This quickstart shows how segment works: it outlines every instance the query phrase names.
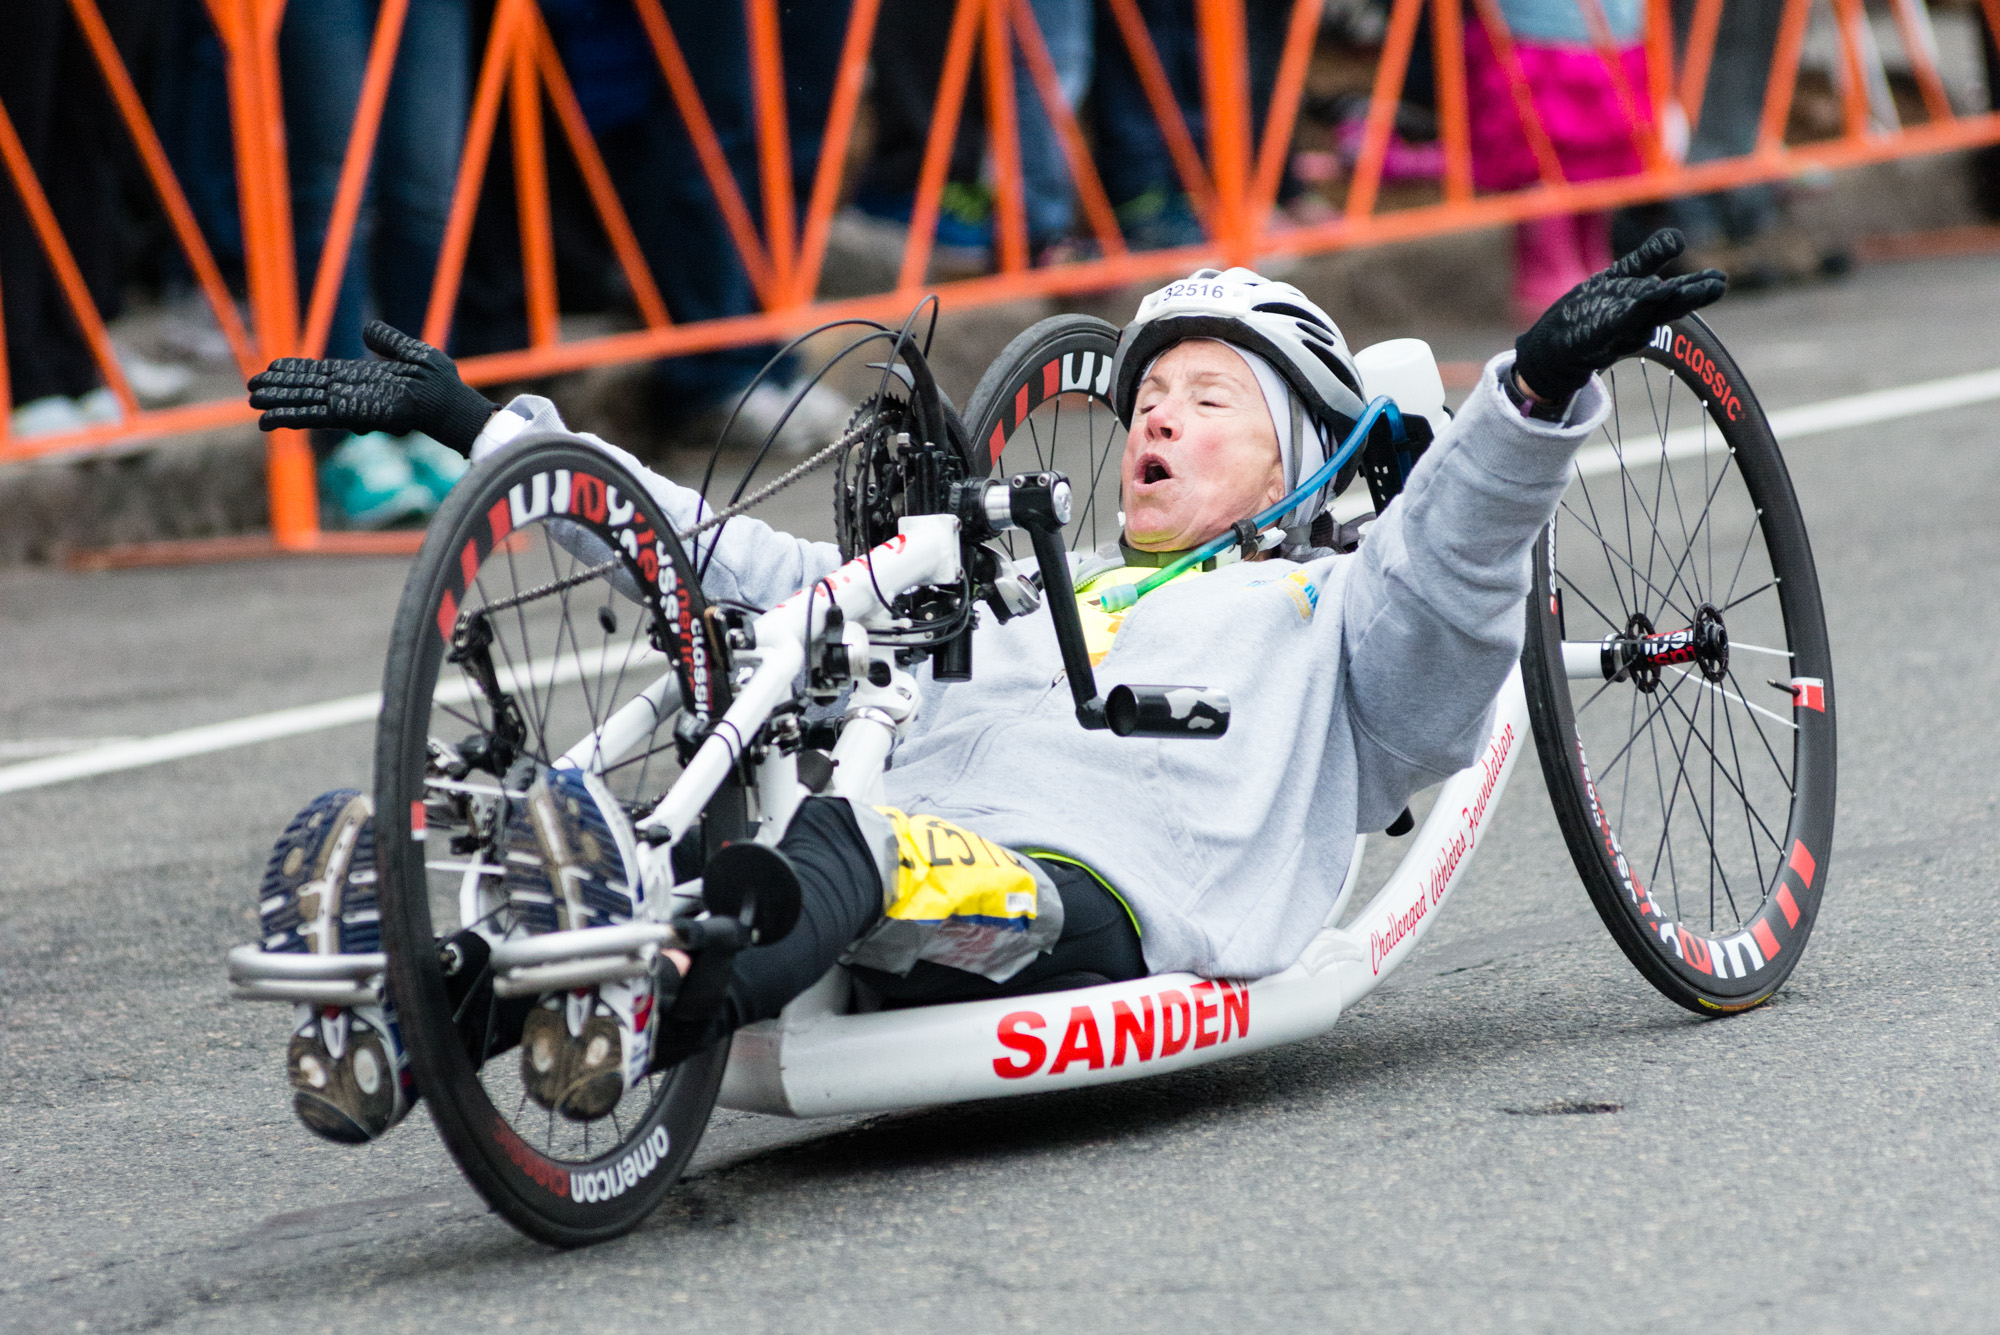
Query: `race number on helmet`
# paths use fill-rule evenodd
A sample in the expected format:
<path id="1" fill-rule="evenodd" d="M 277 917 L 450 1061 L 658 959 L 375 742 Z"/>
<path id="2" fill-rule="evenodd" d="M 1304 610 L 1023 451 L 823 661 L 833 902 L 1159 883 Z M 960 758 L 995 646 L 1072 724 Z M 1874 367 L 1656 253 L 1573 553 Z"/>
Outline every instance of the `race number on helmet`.
<path id="1" fill-rule="evenodd" d="M 1324 461 L 1326 442 L 1344 439 L 1364 410 L 1362 379 L 1339 328 L 1325 311 L 1292 284 L 1267 280 L 1247 268 L 1203 269 L 1153 292 L 1142 301 L 1135 317 L 1121 333 L 1112 375 L 1114 406 L 1122 422 L 1131 422 L 1139 382 L 1156 359 L 1174 344 L 1190 339 L 1215 339 L 1256 355 L 1280 375 L 1314 428 L 1300 432 L 1295 458 L 1288 460 L 1288 486 L 1307 476 Z M 1303 522 L 1311 513 L 1294 512 L 1287 522 Z"/>

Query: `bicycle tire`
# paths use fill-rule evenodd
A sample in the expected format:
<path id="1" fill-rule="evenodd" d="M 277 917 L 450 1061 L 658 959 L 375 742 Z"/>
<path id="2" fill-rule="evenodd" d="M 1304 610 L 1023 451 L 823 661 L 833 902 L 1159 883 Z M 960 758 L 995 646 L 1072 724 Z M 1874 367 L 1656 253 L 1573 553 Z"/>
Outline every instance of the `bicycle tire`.
<path id="1" fill-rule="evenodd" d="M 719 717 L 727 685 L 713 671 L 704 601 L 689 561 L 646 488 L 604 453 L 565 436 L 541 436 L 512 444 L 467 473 L 434 519 L 400 597 L 384 679 L 375 773 L 379 890 L 390 989 L 397 1002 L 414 1076 L 431 1119 L 471 1184 L 504 1217 L 531 1237 L 569 1248 L 629 1231 L 660 1202 L 696 1147 L 718 1092 L 727 1056 L 727 1041 L 664 1073 L 651 1073 L 620 1101 L 593 1146 L 590 1121 L 577 1125 L 540 1111 L 524 1095 L 510 1113 L 507 1067 L 519 1068 L 493 1051 L 497 1004 L 487 990 L 484 1038 L 465 1037 L 440 961 L 453 875 L 457 904 L 488 884 L 454 866 L 437 869 L 451 854 L 484 862 L 470 816 L 439 811 L 455 799 L 431 770 L 432 739 L 471 727 L 460 754 L 503 733 L 496 705 L 476 687 L 459 684 L 474 673 L 447 662 L 446 645 L 468 604 L 490 605 L 550 585 L 570 584 L 487 617 L 505 661 L 502 693 L 523 718 L 522 752 L 541 765 L 574 723 L 608 715 L 620 703 L 658 682 L 664 698 L 663 654 L 671 664 L 682 707 Z M 660 736 L 675 712 L 656 703 L 635 775 L 632 762 L 605 767 L 605 781 L 636 806 L 664 791 L 665 779 L 648 773 L 672 736 Z M 531 929 L 526 909 L 515 904 L 480 916 L 501 934 Z M 546 681 L 538 684 L 537 640 L 550 645 Z M 490 778 L 494 799 L 456 798 L 468 812 L 480 800 L 499 800 L 505 782 Z M 539 634 L 560 609 L 551 638 Z"/>
<path id="2" fill-rule="evenodd" d="M 1585 887 L 1614 940 L 1643 976 L 1671 1001 L 1704 1016 L 1744 1011 L 1767 1000 L 1796 967 L 1816 920 L 1831 862 L 1836 779 L 1836 701 L 1823 606 L 1805 524 L 1778 443 L 1742 372 L 1707 323 L 1692 315 L 1658 329 L 1650 345 L 1605 373 L 1616 407 L 1600 441 L 1580 453 L 1558 515 L 1536 544 L 1523 669 L 1538 752 L 1559 825 Z M 1638 637 L 1686 629 L 1686 645 L 1648 640 L 1655 652 L 1618 675 Z M 1691 398 L 1700 417 L 1676 430 L 1675 408 Z M 1629 695 L 1622 727 L 1616 709 L 1592 707 Z M 1628 442 L 1624 423 L 1636 415 L 1640 426 Z M 1784 709 L 1769 686 L 1793 697 Z"/>
<path id="3" fill-rule="evenodd" d="M 1058 471 L 1069 476 L 1075 497 L 1073 518 L 1066 527 L 1066 543 L 1072 548 L 1091 548 L 1118 536 L 1120 524 L 1104 522 L 1106 509 L 1115 516 L 1125 434 L 1112 402 L 1111 373 L 1119 336 L 1118 328 L 1094 316 L 1071 313 L 1044 318 L 1013 338 L 985 371 L 969 398 L 964 416 L 972 453 L 972 474 L 1003 477 L 1002 464 L 1011 472 Z M 1063 421 L 1064 407 L 1070 408 L 1068 424 Z"/>

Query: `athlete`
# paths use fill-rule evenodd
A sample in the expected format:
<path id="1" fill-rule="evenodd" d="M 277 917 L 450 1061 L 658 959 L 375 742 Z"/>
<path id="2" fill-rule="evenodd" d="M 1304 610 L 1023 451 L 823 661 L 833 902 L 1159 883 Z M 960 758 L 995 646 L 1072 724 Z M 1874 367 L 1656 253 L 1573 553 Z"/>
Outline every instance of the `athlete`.
<path id="1" fill-rule="evenodd" d="M 800 880 L 803 913 L 789 936 L 739 953 L 718 973 L 674 951 L 646 1006 L 606 990 L 581 1010 L 559 998 L 528 1011 L 519 1037 L 524 1084 L 539 1103 L 578 1121 L 608 1114 L 626 1087 L 621 1051 L 645 1042 L 658 1069 L 779 1010 L 839 962 L 888 1006 L 1057 990 L 1169 971 L 1250 980 L 1290 966 L 1330 913 L 1358 831 L 1385 828 L 1415 793 L 1472 762 L 1498 690 L 1521 651 L 1531 543 L 1556 509 L 1573 453 L 1607 415 L 1608 395 L 1593 373 L 1644 346 L 1657 326 L 1718 299 L 1723 275 L 1656 276 L 1681 250 L 1679 234 L 1664 232 L 1560 298 L 1482 377 L 1353 556 L 1311 546 L 1308 533 L 1331 488 L 1304 500 L 1257 550 L 1191 570 L 1122 613 L 1105 610 L 1103 597 L 1281 500 L 1320 466 L 1364 410 L 1360 377 L 1337 325 L 1298 289 L 1242 269 L 1204 270 L 1148 296 L 1122 334 L 1113 373 L 1114 406 L 1129 425 L 1120 473 L 1125 526 L 1120 543 L 1076 566 L 1077 594 L 1105 690 L 1121 682 L 1201 682 L 1236 703 L 1228 734 L 1203 744 L 1129 740 L 1076 725 L 1049 615 L 978 623 L 975 679 L 925 685 L 920 714 L 885 775 L 889 807 L 809 798 L 777 845 Z M 526 431 L 567 430 L 548 400 L 522 395 L 500 409 L 463 384 L 444 353 L 378 323 L 366 335 L 381 361 L 279 360 L 249 383 L 263 426 L 424 432 L 477 460 Z M 347 791 L 317 798 L 279 841 L 262 889 L 266 949 L 375 950 L 368 800 Z M 296 1111 L 318 1133 L 350 1142 L 382 1134 L 412 1102 L 392 1011 L 302 1009 L 288 1059 Z M 577 771 L 543 769 L 507 830 L 510 862 L 538 863 L 550 888 L 580 879 L 606 894 L 632 882 L 609 830 L 624 814 L 600 808 Z M 769 607 L 838 567 L 839 551 L 739 517 L 720 528 L 706 592 Z M 702 498 L 587 435 L 643 478 L 677 529 L 699 522 Z M 985 858 L 936 857 L 939 846 L 984 851 Z"/>

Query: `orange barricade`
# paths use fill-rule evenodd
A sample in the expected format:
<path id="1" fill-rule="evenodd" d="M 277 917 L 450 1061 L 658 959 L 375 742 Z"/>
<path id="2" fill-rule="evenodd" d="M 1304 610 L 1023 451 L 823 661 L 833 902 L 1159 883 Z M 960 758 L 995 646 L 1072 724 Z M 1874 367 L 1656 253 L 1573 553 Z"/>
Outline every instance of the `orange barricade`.
<path id="1" fill-rule="evenodd" d="M 853 0 L 822 149 L 801 210 L 793 196 L 777 0 L 746 0 L 761 220 L 732 173 L 661 0 L 632 0 L 673 103 L 684 121 L 762 309 L 728 318 L 679 325 L 662 301 L 542 17 L 532 0 L 498 0 L 479 67 L 447 230 L 422 335 L 437 343 L 449 328 L 502 101 L 508 105 L 529 346 L 462 362 L 468 381 L 481 384 L 763 341 L 839 316 L 900 317 L 927 290 L 953 307 L 1083 291 L 1270 255 L 1330 251 L 1772 180 L 1810 169 L 1837 168 L 2000 142 L 2000 114 L 1954 112 L 1936 68 L 1923 0 L 1889 0 L 1927 118 L 1912 126 L 1879 123 L 1867 100 L 1863 60 L 1877 60 L 1860 0 L 1828 0 L 1838 38 L 1844 133 L 1831 140 L 1788 146 L 1784 136 L 1814 0 L 1785 0 L 1755 151 L 1744 157 L 1687 165 L 1656 130 L 1673 111 L 1683 124 L 1697 123 L 1724 5 L 1764 0 L 1696 0 L 1684 42 L 1676 39 L 1666 0 L 1647 0 L 1647 87 L 1632 87 L 1621 70 L 1599 0 L 1576 0 L 1630 125 L 1640 172 L 1587 182 L 1567 182 L 1539 118 L 1497 0 L 1394 0 L 1341 215 L 1320 225 L 1274 229 L 1270 223 L 1318 32 L 1323 0 L 1294 0 L 1263 124 L 1254 125 L 1242 0 L 1196 0 L 1205 144 L 1195 143 L 1136 0 L 1107 0 L 1111 20 L 1097 40 L 1123 42 L 1207 241 L 1177 250 L 1132 251 L 1126 244 L 1027 0 L 957 0 L 899 274 L 892 291 L 833 302 L 816 302 L 881 0 Z M 243 373 L 278 355 L 315 355 L 324 347 L 362 199 L 409 0 L 383 0 L 318 270 L 302 285 L 295 262 L 276 41 L 286 0 L 206 0 L 227 60 L 251 328 L 243 324 L 94 0 L 68 0 L 174 234 Z M 48 438 L 9 440 L 5 361 L 0 359 L 0 462 L 83 451 L 250 419 L 243 397 L 157 410 L 141 410 L 12 123 L 0 107 L 0 159 L 123 416 L 121 422 Z M 545 109 L 572 156 L 644 323 L 632 331 L 564 342 L 560 336 L 546 160 Z M 1098 258 L 1040 268 L 1029 266 L 1012 53 L 1016 54 L 1057 135 Z M 934 233 L 958 126 L 978 73 L 995 206 L 993 274 L 927 286 Z M 1541 179 L 1523 190 L 1480 195 L 1473 187 L 1463 35 L 1468 18 L 1484 29 L 1507 80 Z M 1443 174 L 1437 201 L 1388 211 L 1377 207 L 1387 151 L 1421 16 L 1430 11 Z M 299 432 L 271 435 L 269 481 L 274 544 L 288 550 L 389 550 L 409 540 L 320 532 L 310 456 Z M 2000 32 L 2000 0 L 1979 0 L 1988 29 Z"/>

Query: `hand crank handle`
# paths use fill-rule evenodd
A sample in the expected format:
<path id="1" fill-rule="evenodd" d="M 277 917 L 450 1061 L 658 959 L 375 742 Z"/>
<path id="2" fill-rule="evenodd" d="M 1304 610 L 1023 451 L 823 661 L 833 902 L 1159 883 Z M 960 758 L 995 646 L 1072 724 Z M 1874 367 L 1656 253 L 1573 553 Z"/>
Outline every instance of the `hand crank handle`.
<path id="1" fill-rule="evenodd" d="M 1088 730 L 1109 727 L 1103 702 L 1098 695 L 1060 531 L 1071 514 L 1071 488 L 1062 474 L 1044 472 L 1014 476 L 1010 483 L 1010 507 L 1013 524 L 1028 531 L 1041 573 L 1044 597 L 1051 614 L 1080 724 Z"/>

